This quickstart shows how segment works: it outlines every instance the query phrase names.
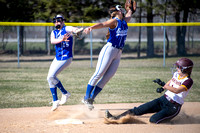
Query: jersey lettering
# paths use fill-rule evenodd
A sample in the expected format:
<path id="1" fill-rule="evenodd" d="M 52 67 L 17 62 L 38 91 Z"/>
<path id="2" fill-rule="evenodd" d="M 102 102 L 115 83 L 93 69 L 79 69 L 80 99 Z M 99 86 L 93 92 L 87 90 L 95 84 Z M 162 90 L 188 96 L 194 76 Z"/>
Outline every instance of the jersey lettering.
<path id="1" fill-rule="evenodd" d="M 116 36 L 126 36 L 127 34 L 127 30 L 121 30 L 121 28 L 119 28 L 116 33 Z"/>
<path id="2" fill-rule="evenodd" d="M 112 18 L 115 19 L 116 19 L 118 23 L 116 28 L 112 29 L 109 29 L 110 35 L 110 36 L 107 41 L 108 42 L 110 42 L 111 43 L 113 47 L 119 48 L 123 48 L 125 44 L 125 41 L 127 36 L 128 28 L 127 24 L 125 20 L 121 20 L 117 18 Z"/>
<path id="3" fill-rule="evenodd" d="M 56 59 L 59 60 L 65 60 L 73 56 L 72 53 L 73 37 L 71 36 L 67 39 L 69 40 L 68 42 L 64 41 L 62 41 L 62 42 L 55 45 L 56 53 Z M 71 31 L 66 31 L 67 28 L 70 29 L 72 28 L 70 27 L 68 27 L 64 26 L 61 30 L 54 30 L 54 32 L 55 38 L 60 39 L 62 39 L 66 33 L 70 32 Z"/>
<path id="4" fill-rule="evenodd" d="M 181 84 L 181 82 L 176 80 L 175 78 L 172 78 L 172 80 L 176 85 L 180 86 Z"/>

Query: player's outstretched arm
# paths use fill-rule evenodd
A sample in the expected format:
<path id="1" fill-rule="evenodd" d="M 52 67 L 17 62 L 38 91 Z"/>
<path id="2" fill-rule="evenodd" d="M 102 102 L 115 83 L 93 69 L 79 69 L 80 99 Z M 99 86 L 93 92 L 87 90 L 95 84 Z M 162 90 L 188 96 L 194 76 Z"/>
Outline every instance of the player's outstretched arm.
<path id="1" fill-rule="evenodd" d="M 87 34 L 93 30 L 94 29 L 99 29 L 107 27 L 114 28 L 115 28 L 117 24 L 117 20 L 115 19 L 110 19 L 110 20 L 100 23 L 98 23 L 92 26 L 85 29 L 84 30 L 83 32 Z"/>

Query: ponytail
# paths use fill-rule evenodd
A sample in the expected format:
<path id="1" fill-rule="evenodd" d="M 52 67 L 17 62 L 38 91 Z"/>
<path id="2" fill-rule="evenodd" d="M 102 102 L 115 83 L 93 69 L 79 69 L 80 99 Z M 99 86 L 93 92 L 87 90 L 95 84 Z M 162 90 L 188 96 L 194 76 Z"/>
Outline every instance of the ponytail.
<path id="1" fill-rule="evenodd" d="M 108 31 L 106 35 L 106 39 L 108 40 L 110 36 L 109 28 Z"/>

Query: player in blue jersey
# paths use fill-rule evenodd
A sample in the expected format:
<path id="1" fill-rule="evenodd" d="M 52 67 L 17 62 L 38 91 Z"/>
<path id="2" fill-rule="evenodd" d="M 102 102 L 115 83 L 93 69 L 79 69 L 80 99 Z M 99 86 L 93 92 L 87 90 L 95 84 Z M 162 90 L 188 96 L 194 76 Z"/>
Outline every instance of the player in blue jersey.
<path id="1" fill-rule="evenodd" d="M 111 19 L 107 21 L 100 23 L 98 23 L 92 26 L 85 29 L 84 32 L 87 34 L 94 29 L 98 29 L 108 27 L 109 31 L 107 35 L 107 43 L 102 49 L 99 55 L 95 73 L 93 75 L 90 79 L 88 83 L 86 93 L 82 101 L 91 111 L 94 107 L 93 102 L 95 98 L 101 91 L 105 85 L 112 77 L 116 72 L 119 65 L 122 52 L 125 42 L 127 35 L 128 28 L 127 23 L 131 20 L 132 10 L 128 10 L 126 14 L 125 15 L 125 10 L 119 5 L 117 5 L 112 7 L 109 10 L 110 16 L 111 14 Z"/>
<path id="2" fill-rule="evenodd" d="M 59 105 L 63 105 L 67 100 L 69 98 L 70 94 L 63 86 L 61 82 L 57 77 L 58 74 L 64 69 L 71 64 L 73 56 L 72 51 L 73 39 L 72 32 L 75 33 L 80 29 L 70 26 L 65 26 L 64 21 L 65 23 L 65 19 L 61 16 L 63 15 L 57 15 L 53 18 L 53 22 L 55 25 L 56 30 L 53 30 L 51 33 L 51 44 L 55 45 L 56 55 L 56 56 L 50 66 L 47 78 L 47 80 L 49 84 L 50 90 L 52 94 L 53 98 L 53 105 L 51 110 L 53 111 L 57 109 Z M 62 93 L 62 95 L 61 100 L 58 100 L 57 92 L 57 88 L 59 88 Z"/>

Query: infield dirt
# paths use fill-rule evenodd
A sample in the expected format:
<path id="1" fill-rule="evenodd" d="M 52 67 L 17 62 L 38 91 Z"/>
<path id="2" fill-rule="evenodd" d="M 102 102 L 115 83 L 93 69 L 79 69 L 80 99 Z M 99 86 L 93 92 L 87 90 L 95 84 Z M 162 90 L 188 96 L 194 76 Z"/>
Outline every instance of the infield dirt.
<path id="1" fill-rule="evenodd" d="M 68 105 L 60 106 L 56 111 L 52 112 L 50 111 L 51 107 L 40 107 L 22 108 L 18 108 L 0 109 L 0 132 L 3 133 L 56 133 L 54 132 L 61 133 L 189 133 L 200 133 L 200 102 L 186 102 L 182 107 L 182 109 L 179 115 L 169 122 L 160 124 L 153 124 L 149 123 L 149 119 L 152 114 L 149 114 L 141 116 L 134 117 L 135 121 L 133 123 L 125 124 L 104 124 L 104 113 L 107 108 L 114 114 L 118 114 L 123 112 L 128 109 L 133 108 L 134 106 L 138 106 L 142 103 L 105 104 L 95 104 L 95 108 L 93 111 L 89 111 L 84 105 Z M 84 124 L 68 124 L 62 125 L 56 124 L 55 120 L 67 119 L 68 118 L 78 119 L 84 122 Z M 138 120 L 141 123 L 137 123 Z"/>

